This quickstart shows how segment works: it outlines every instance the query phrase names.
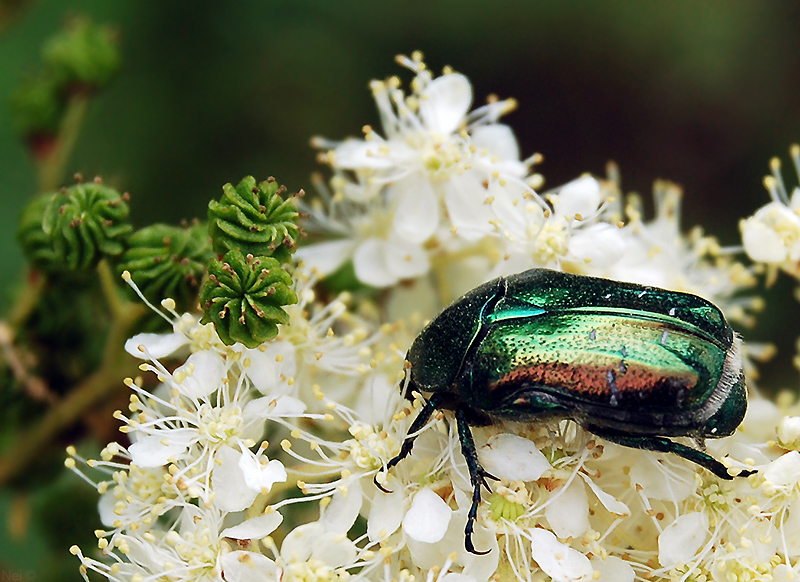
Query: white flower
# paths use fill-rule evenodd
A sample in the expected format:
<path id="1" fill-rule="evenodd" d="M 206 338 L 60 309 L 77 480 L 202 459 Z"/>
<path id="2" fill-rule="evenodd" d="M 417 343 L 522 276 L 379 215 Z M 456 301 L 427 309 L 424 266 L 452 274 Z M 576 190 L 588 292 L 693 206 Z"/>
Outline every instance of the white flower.
<path id="1" fill-rule="evenodd" d="M 758 283 L 753 270 L 734 260 L 735 249 L 723 249 L 715 238 L 706 236 L 698 227 L 686 234 L 682 232 L 680 222 L 681 188 L 675 184 L 659 180 L 654 185 L 655 217 L 649 221 L 644 221 L 641 200 L 630 196 L 626 206 L 629 222 L 620 232 L 624 238 L 624 249 L 619 261 L 590 273 L 600 276 L 694 294 L 706 298 L 720 308 L 729 320 L 743 322 L 746 326 L 754 322 L 752 314 L 763 306 L 761 299 L 745 294 Z M 619 187 L 615 185 L 611 188 L 615 193 Z"/>
<path id="2" fill-rule="evenodd" d="M 351 258 L 359 281 L 377 287 L 387 287 L 403 279 L 413 279 L 429 271 L 431 262 L 427 242 L 435 238 L 450 239 L 453 233 L 467 241 L 474 241 L 491 234 L 493 216 L 487 205 L 487 187 L 510 180 L 521 183 L 527 172 L 526 163 L 520 161 L 516 140 L 509 127 L 496 123 L 499 117 L 516 106 L 512 100 L 492 102 L 469 113 L 472 102 L 472 87 L 465 76 L 451 71 L 435 79 L 425 66 L 418 52 L 410 58 L 399 57 L 398 62 L 415 72 L 409 95 L 400 90 L 398 78 L 373 82 L 371 86 L 381 119 L 384 136 L 367 126 L 364 140 L 352 139 L 337 143 L 317 139 L 317 145 L 329 151 L 325 157 L 336 174 L 331 181 L 332 194 L 324 187 L 319 188 L 328 207 L 313 206 L 308 209 L 318 228 L 341 238 L 301 248 L 297 255 L 311 268 L 328 275 Z"/>
<path id="3" fill-rule="evenodd" d="M 773 265 L 795 274 L 799 271 L 797 265 L 800 260 L 800 187 L 795 187 L 791 194 L 787 192 L 781 172 L 780 160 L 774 157 L 770 163 L 772 174 L 763 180 L 770 194 L 772 201 L 758 210 L 754 215 L 741 221 L 740 226 L 744 248 L 752 260 Z M 800 146 L 795 145 L 790 149 L 796 171 L 800 177 Z"/>
<path id="4" fill-rule="evenodd" d="M 429 543 L 435 543 L 442 539 L 449 525 L 452 515 L 452 511 L 442 499 L 428 487 L 421 489 L 414 495 L 410 509 L 406 513 L 402 521 L 403 531 L 410 537 L 418 541 Z"/>
<path id="5" fill-rule="evenodd" d="M 502 433 L 491 437 L 479 451 L 479 457 L 483 467 L 492 475 L 510 481 L 536 481 L 552 466 L 532 441 L 519 436 L 507 433 Z"/>
<path id="6" fill-rule="evenodd" d="M 585 555 L 558 541 L 553 533 L 543 529 L 535 528 L 528 533 L 531 543 L 532 557 L 543 571 L 552 578 L 553 582 L 588 582 L 592 580 L 593 572 L 592 564 Z"/>
<path id="7" fill-rule="evenodd" d="M 552 210 L 542 199 L 528 191 L 518 188 L 495 188 L 490 192 L 494 195 L 492 206 L 497 216 L 494 225 L 507 242 L 506 247 L 507 258 L 500 266 L 500 273 L 505 274 L 521 271 L 534 266 L 561 268 L 563 263 L 573 263 L 581 270 L 587 263 L 602 266 L 613 264 L 621 257 L 624 247 L 623 239 L 617 226 L 598 221 L 603 208 L 603 199 L 597 179 L 585 175 L 544 196 L 551 201 Z"/>
<path id="8" fill-rule="evenodd" d="M 659 552 L 659 562 L 666 567 L 689 562 L 695 555 L 709 535 L 707 514 L 702 512 L 692 512 L 681 516 L 663 530 L 658 538 Z"/>

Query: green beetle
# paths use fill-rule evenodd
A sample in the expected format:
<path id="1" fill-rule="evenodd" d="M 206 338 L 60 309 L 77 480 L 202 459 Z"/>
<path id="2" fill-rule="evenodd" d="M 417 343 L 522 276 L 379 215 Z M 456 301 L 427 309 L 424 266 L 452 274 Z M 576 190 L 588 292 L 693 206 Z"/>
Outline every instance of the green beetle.
<path id="1" fill-rule="evenodd" d="M 422 330 L 406 355 L 410 366 L 409 396 L 413 390 L 431 396 L 408 431 L 415 435 L 438 408 L 454 411 L 461 444 L 474 490 L 465 532 L 465 549 L 477 554 L 471 540 L 482 488 L 490 476 L 480 465 L 469 426 L 485 426 L 500 421 L 530 422 L 547 419 L 572 419 L 588 431 L 620 445 L 676 454 L 704 467 L 722 479 L 733 479 L 725 465 L 699 449 L 676 442 L 667 437 L 692 437 L 701 447 L 704 439 L 731 435 L 744 418 L 747 405 L 740 341 L 716 306 L 697 296 L 650 287 L 536 268 L 513 276 L 497 278 L 474 289 L 446 308 Z M 412 451 L 414 437 L 406 437 L 399 454 L 387 463 L 387 471 Z"/>

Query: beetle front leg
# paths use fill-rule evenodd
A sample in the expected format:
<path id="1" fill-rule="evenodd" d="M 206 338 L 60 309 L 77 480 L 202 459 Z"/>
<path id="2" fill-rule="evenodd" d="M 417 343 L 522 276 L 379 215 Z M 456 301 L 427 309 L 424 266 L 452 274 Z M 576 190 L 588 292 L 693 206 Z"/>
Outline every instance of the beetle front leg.
<path id="1" fill-rule="evenodd" d="M 473 487 L 472 503 L 469 511 L 465 528 L 465 549 L 472 554 L 481 555 L 489 554 L 489 551 L 477 551 L 474 547 L 472 540 L 478 507 L 481 501 L 481 486 L 492 492 L 486 481 L 487 478 L 495 480 L 499 480 L 484 470 L 480 464 L 469 424 L 463 410 L 459 408 L 455 412 L 457 426 L 462 452 L 465 458 L 470 476 L 470 480 Z"/>
<path id="2" fill-rule="evenodd" d="M 629 447 L 668 453 L 673 453 L 699 465 L 709 470 L 721 479 L 730 480 L 735 478 L 728 473 L 728 468 L 716 459 L 704 452 L 676 442 L 664 437 L 652 436 L 645 436 L 622 434 L 615 431 L 587 425 L 588 430 L 601 437 L 618 444 Z M 753 471 L 742 470 L 737 476 L 745 477 L 753 473 Z"/>
<path id="3" fill-rule="evenodd" d="M 444 398 L 439 394 L 434 394 L 421 410 L 409 429 L 401 447 L 399 454 L 392 458 L 387 464 L 384 471 L 387 472 L 408 456 L 411 452 L 418 432 L 426 425 L 433 413 L 439 407 L 440 401 Z M 392 493 L 377 482 L 377 473 L 373 478 L 373 482 L 379 489 L 385 493 Z"/>

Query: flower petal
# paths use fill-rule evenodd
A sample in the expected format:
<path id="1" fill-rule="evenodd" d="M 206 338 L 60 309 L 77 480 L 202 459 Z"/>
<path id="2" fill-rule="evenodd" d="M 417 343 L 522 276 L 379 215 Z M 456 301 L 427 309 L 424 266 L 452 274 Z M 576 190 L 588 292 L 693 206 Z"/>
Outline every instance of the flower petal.
<path id="1" fill-rule="evenodd" d="M 796 451 L 791 451 L 785 454 L 771 462 L 763 474 L 765 480 L 779 487 L 797 483 L 800 478 L 800 452 Z"/>
<path id="2" fill-rule="evenodd" d="M 201 350 L 190 355 L 184 364 L 177 368 L 173 374 L 173 378 L 176 383 L 181 394 L 189 398 L 205 398 L 221 386 L 223 378 L 227 376 L 225 361 L 218 353 L 207 350 Z"/>
<path id="3" fill-rule="evenodd" d="M 372 503 L 367 520 L 367 531 L 370 541 L 378 541 L 384 539 L 395 532 L 400 527 L 405 511 L 402 484 L 390 477 L 387 484 L 392 492 L 387 494 L 378 492 L 372 499 Z"/>
<path id="4" fill-rule="evenodd" d="M 398 276 L 392 272 L 386 263 L 386 257 L 385 248 L 386 242 L 377 238 L 369 238 L 361 243 L 357 248 L 354 255 L 353 260 L 356 275 L 359 280 L 364 283 L 376 287 L 387 287 L 397 282 Z"/>
<path id="5" fill-rule="evenodd" d="M 250 364 L 245 370 L 247 375 L 251 380 L 258 391 L 265 395 L 274 394 L 279 387 L 283 388 L 286 380 L 297 373 L 296 354 L 294 345 L 288 341 L 276 339 L 267 343 L 264 351 L 257 349 L 245 350 L 244 356 L 249 359 Z"/>
<path id="6" fill-rule="evenodd" d="M 467 172 L 462 175 L 453 177 L 444 185 L 445 191 L 445 202 L 451 223 L 456 229 L 456 234 L 462 238 L 472 241 L 480 239 L 494 230 L 494 226 L 489 221 L 495 218 L 492 206 L 486 203 L 488 194 L 477 172 Z"/>
<path id="7" fill-rule="evenodd" d="M 390 168 L 394 165 L 393 161 L 380 153 L 380 144 L 368 142 L 356 139 L 349 139 L 340 144 L 333 152 L 333 166 L 336 168 L 352 170 L 372 169 L 373 170 L 382 170 Z"/>
<path id="8" fill-rule="evenodd" d="M 263 465 L 264 456 L 260 458 L 249 450 L 245 449 L 238 461 L 239 467 L 242 471 L 245 483 L 250 489 L 260 493 L 266 493 L 270 491 L 272 486 L 278 482 L 285 482 L 287 479 L 287 473 L 282 463 L 278 460 L 273 459 Z"/>
<path id="9" fill-rule="evenodd" d="M 406 239 L 421 244 L 433 235 L 439 223 L 439 205 L 437 197 L 429 181 L 419 171 L 395 182 L 388 188 L 389 194 L 395 198 L 397 202 L 394 218 L 393 227 L 397 234 Z"/>
<path id="10" fill-rule="evenodd" d="M 184 335 L 179 333 L 162 334 L 148 333 L 140 333 L 126 341 L 124 348 L 129 354 L 137 358 L 144 359 L 152 358 L 157 359 L 168 356 L 189 342 L 188 338 Z M 146 350 L 146 354 L 140 347 L 140 346 Z"/>
<path id="11" fill-rule="evenodd" d="M 658 538 L 659 560 L 662 566 L 669 567 L 686 563 L 692 559 L 703 544 L 709 534 L 708 525 L 708 516 L 702 512 L 690 512 L 679 517 L 662 531 Z"/>
<path id="12" fill-rule="evenodd" d="M 360 483 L 356 480 L 352 480 L 347 484 L 346 491 L 337 490 L 319 521 L 326 531 L 336 534 L 344 534 L 351 528 L 359 514 L 363 500 L 363 496 Z"/>
<path id="13" fill-rule="evenodd" d="M 528 532 L 532 548 L 532 556 L 541 569 L 556 582 L 589 582 L 593 576 L 593 568 L 588 558 L 583 554 L 558 541 L 552 532 L 539 528 L 534 528 Z"/>
<path id="14" fill-rule="evenodd" d="M 274 561 L 259 553 L 238 550 L 226 553 L 220 559 L 222 570 L 222 578 L 227 582 L 273 582 L 279 578 L 278 569 Z"/>
<path id="15" fill-rule="evenodd" d="M 574 231 L 568 243 L 568 252 L 580 260 L 591 263 L 594 268 L 606 268 L 619 261 L 625 251 L 626 243 L 621 231 L 618 227 L 605 223 L 599 223 Z"/>
<path id="16" fill-rule="evenodd" d="M 559 538 L 577 537 L 583 534 L 589 527 L 589 506 L 584 483 L 578 479 L 573 479 L 569 486 L 553 493 L 549 503 L 545 509 L 545 515 L 551 528 Z"/>
<path id="17" fill-rule="evenodd" d="M 321 275 L 327 275 L 335 271 L 348 259 L 352 256 L 357 244 L 356 241 L 349 239 L 343 239 L 302 246 L 296 251 L 295 256 L 297 259 L 303 261 L 308 269 Z"/>
<path id="18" fill-rule="evenodd" d="M 579 474 L 584 480 L 601 503 L 609 512 L 619 516 L 626 516 L 631 515 L 631 510 L 627 505 L 604 491 L 587 475 L 581 472 Z"/>
<path id="19" fill-rule="evenodd" d="M 742 233 L 743 245 L 746 253 L 752 260 L 757 262 L 778 263 L 785 260 L 788 252 L 785 243 L 777 232 L 761 221 L 753 217 L 742 221 L 740 226 Z"/>
<path id="20" fill-rule="evenodd" d="M 592 176 L 583 176 L 566 184 L 559 188 L 557 196 L 553 204 L 556 214 L 571 219 L 576 215 L 580 215 L 585 218 L 596 212 L 601 202 L 601 192 L 599 183 Z"/>
<path id="21" fill-rule="evenodd" d="M 411 507 L 402 520 L 402 526 L 405 534 L 417 541 L 429 543 L 435 543 L 442 539 L 446 532 L 452 516 L 452 510 L 440 497 L 429 488 L 425 487 L 416 493 L 413 499 Z"/>
<path id="22" fill-rule="evenodd" d="M 479 457 L 482 465 L 488 472 L 497 477 L 512 481 L 534 481 L 539 479 L 551 466 L 547 459 L 539 450 L 531 440 L 509 433 L 504 433 L 492 436 L 484 446 L 479 449 Z"/>
<path id="23" fill-rule="evenodd" d="M 220 532 L 220 536 L 239 540 L 260 539 L 270 534 L 282 523 L 283 517 L 278 511 L 272 511 L 271 512 L 249 519 L 235 526 L 229 527 Z"/>
<path id="24" fill-rule="evenodd" d="M 140 467 L 147 468 L 161 467 L 170 461 L 173 457 L 186 451 L 189 445 L 189 440 L 181 438 L 177 435 L 170 435 L 169 441 L 164 437 L 155 435 L 142 437 L 128 447 L 129 454 L 131 455 L 132 463 Z"/>
<path id="25" fill-rule="evenodd" d="M 477 148 L 479 153 L 485 149 L 489 154 L 504 160 L 518 161 L 520 157 L 520 152 L 517 140 L 513 132 L 509 126 L 497 123 L 478 127 L 472 132 L 471 137 L 473 145 Z"/>
<path id="26" fill-rule="evenodd" d="M 616 556 L 608 556 L 604 559 L 596 557 L 591 560 L 591 564 L 594 570 L 600 573 L 600 580 L 606 582 L 633 582 L 635 578 L 635 572 L 628 562 Z"/>
<path id="27" fill-rule="evenodd" d="M 464 120 L 472 102 L 472 89 L 469 81 L 463 74 L 451 73 L 437 78 L 430 82 L 420 97 L 420 113 L 425 125 L 430 131 L 444 135 L 453 133 Z"/>
<path id="28" fill-rule="evenodd" d="M 228 446 L 223 446 L 216 453 L 214 458 L 215 463 L 212 474 L 212 487 L 216 495 L 214 500 L 216 507 L 223 511 L 231 512 L 244 510 L 250 506 L 259 493 L 248 486 L 239 463 L 242 453 Z"/>

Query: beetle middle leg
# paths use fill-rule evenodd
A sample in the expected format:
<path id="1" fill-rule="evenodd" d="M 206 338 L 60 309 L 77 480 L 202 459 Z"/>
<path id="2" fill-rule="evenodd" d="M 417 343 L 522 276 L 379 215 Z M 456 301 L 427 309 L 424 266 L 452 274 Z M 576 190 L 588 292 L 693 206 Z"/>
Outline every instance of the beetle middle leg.
<path id="1" fill-rule="evenodd" d="M 702 451 L 673 441 L 665 437 L 625 434 L 613 430 L 600 428 L 590 425 L 585 428 L 593 433 L 612 442 L 629 447 L 668 453 L 673 453 L 699 465 L 709 470 L 721 479 L 731 480 L 735 477 L 729 474 L 728 468 L 715 458 Z M 736 476 L 745 477 L 753 473 L 753 471 L 743 470 Z"/>
<path id="2" fill-rule="evenodd" d="M 489 554 L 489 551 L 477 551 L 474 547 L 472 540 L 478 507 L 481 501 L 481 486 L 492 492 L 486 481 L 487 478 L 495 480 L 499 480 L 483 469 L 479 462 L 476 449 L 466 414 L 463 409 L 459 408 L 455 411 L 457 426 L 462 452 L 465 457 L 473 490 L 472 503 L 469 511 L 465 528 L 465 549 L 472 554 L 481 555 Z"/>

